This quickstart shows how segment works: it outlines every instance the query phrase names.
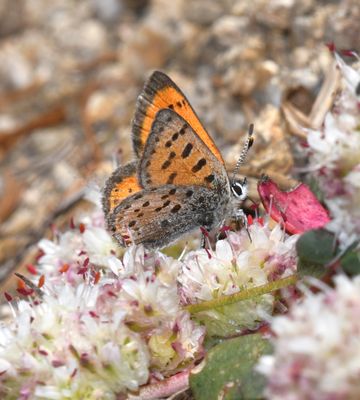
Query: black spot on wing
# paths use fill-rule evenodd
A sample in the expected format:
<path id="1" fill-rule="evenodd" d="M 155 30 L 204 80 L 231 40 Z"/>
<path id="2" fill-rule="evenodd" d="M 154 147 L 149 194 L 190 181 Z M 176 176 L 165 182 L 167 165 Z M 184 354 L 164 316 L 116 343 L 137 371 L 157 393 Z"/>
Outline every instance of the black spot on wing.
<path id="1" fill-rule="evenodd" d="M 172 213 L 176 213 L 181 209 L 181 205 L 178 204 L 174 206 L 171 210 Z"/>
<path id="2" fill-rule="evenodd" d="M 184 135 L 186 132 L 186 128 L 187 130 L 188 125 L 185 123 L 182 127 L 179 132 L 180 135 Z"/>
<path id="3" fill-rule="evenodd" d="M 205 158 L 201 158 L 192 168 L 192 172 L 196 173 L 202 169 L 206 164 L 206 160 Z"/>
<path id="4" fill-rule="evenodd" d="M 166 169 L 171 165 L 171 161 L 167 160 L 162 164 L 161 169 L 165 170 Z"/>
<path id="5" fill-rule="evenodd" d="M 176 178 L 177 174 L 178 173 L 174 172 L 173 173 L 169 175 L 167 182 L 167 184 L 171 184 L 173 183 L 175 178 Z"/>
<path id="6" fill-rule="evenodd" d="M 187 158 L 190 154 L 193 148 L 193 145 L 191 143 L 187 143 L 187 144 L 183 150 L 181 154 L 181 156 L 183 159 Z"/>
<path id="7" fill-rule="evenodd" d="M 215 178 L 214 174 L 211 174 L 207 176 L 204 178 L 205 181 L 209 183 L 213 182 Z"/>

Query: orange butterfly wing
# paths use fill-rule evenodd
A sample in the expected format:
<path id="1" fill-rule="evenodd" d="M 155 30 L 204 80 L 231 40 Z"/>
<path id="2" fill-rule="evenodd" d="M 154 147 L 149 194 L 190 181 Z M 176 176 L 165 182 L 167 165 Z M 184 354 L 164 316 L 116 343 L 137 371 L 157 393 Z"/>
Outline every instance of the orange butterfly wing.
<path id="1" fill-rule="evenodd" d="M 103 207 L 106 217 L 126 198 L 143 189 L 138 183 L 137 170 L 137 161 L 128 164 L 120 167 L 115 170 L 107 181 L 105 187 L 102 202 L 103 200 Z"/>
<path id="2" fill-rule="evenodd" d="M 151 132 L 145 146 L 142 158 L 139 165 L 139 181 L 143 187 L 148 188 L 171 184 L 180 185 L 194 185 L 207 187 L 215 189 L 221 186 L 227 188 L 228 184 L 228 177 L 223 164 L 219 162 L 215 156 L 184 119 L 178 114 L 170 109 L 162 109 L 157 114 L 153 123 Z"/>
<path id="3" fill-rule="evenodd" d="M 132 125 L 132 131 L 133 145 L 136 155 L 140 158 L 151 130 L 156 115 L 159 110 L 168 108 L 173 110 L 177 113 L 187 122 L 220 162 L 224 164 L 221 154 L 213 141 L 202 125 L 198 117 L 183 93 L 173 81 L 165 74 L 159 71 L 155 71 L 150 77 L 146 83 L 142 92 L 139 96 L 137 101 L 136 110 Z"/>

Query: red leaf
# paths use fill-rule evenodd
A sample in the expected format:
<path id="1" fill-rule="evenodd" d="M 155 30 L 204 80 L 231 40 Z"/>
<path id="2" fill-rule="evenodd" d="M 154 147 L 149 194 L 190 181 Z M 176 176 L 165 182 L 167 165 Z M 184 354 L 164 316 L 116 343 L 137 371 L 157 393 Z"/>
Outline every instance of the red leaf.
<path id="1" fill-rule="evenodd" d="M 264 177 L 258 184 L 258 191 L 262 202 L 266 210 L 275 221 L 284 223 L 286 231 L 293 234 L 300 233 L 313 229 L 320 228 L 327 224 L 330 220 L 327 210 L 321 204 L 306 184 L 301 184 L 292 190 L 283 192 L 278 187 L 271 179 Z"/>

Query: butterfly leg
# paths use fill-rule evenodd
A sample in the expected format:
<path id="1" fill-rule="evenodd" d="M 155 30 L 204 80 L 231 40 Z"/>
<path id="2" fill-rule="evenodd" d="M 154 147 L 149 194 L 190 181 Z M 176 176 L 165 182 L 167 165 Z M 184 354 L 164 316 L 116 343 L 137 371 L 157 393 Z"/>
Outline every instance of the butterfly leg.
<path id="1" fill-rule="evenodd" d="M 234 218 L 237 222 L 241 221 L 244 227 L 245 225 L 246 229 L 248 225 L 247 218 L 247 217 L 243 210 L 243 209 L 240 208 L 236 210 L 234 214 Z"/>
<path id="2" fill-rule="evenodd" d="M 217 241 L 224 238 L 224 236 L 225 232 L 229 230 L 231 228 L 225 225 L 226 219 L 224 218 L 219 225 L 220 228 L 219 229 L 216 235 L 216 241 Z"/>
<path id="3" fill-rule="evenodd" d="M 239 223 L 239 221 L 241 221 L 247 232 L 250 242 L 252 242 L 252 240 L 248 227 L 248 222 L 247 217 L 243 210 L 243 209 L 240 208 L 235 211 L 234 217 L 237 223 Z"/>
<path id="4" fill-rule="evenodd" d="M 200 247 L 202 249 L 206 249 L 206 244 L 207 242 L 210 248 L 209 234 L 208 230 L 204 227 L 200 227 L 201 234 L 201 238 Z"/>
<path id="5" fill-rule="evenodd" d="M 201 236 L 200 248 L 203 249 L 205 249 L 206 245 L 206 237 L 204 233 L 202 233 Z"/>

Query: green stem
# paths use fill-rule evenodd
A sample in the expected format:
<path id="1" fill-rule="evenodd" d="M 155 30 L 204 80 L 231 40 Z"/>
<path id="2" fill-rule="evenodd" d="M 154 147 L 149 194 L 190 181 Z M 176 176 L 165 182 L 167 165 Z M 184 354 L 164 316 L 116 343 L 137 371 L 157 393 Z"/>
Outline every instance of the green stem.
<path id="1" fill-rule="evenodd" d="M 209 301 L 205 301 L 197 304 L 193 304 L 183 307 L 188 311 L 193 314 L 197 313 L 211 309 L 228 305 L 241 301 L 251 299 L 258 296 L 277 290 L 284 287 L 292 285 L 296 283 L 298 279 L 298 275 L 291 275 L 291 276 L 274 281 L 261 286 L 243 290 L 235 294 L 222 296 L 218 298 Z"/>

